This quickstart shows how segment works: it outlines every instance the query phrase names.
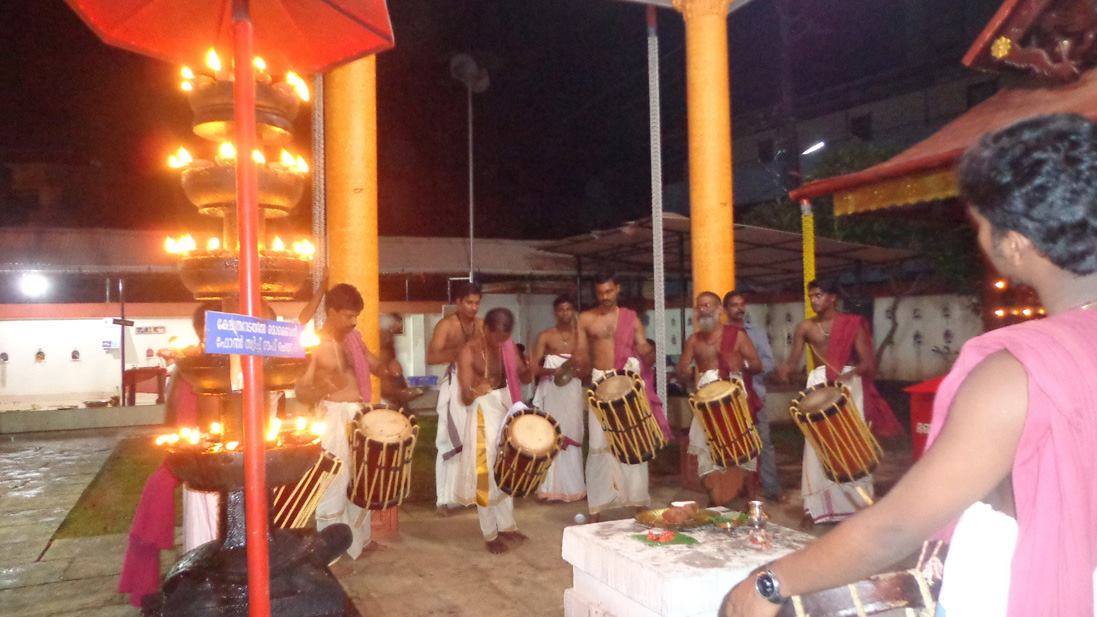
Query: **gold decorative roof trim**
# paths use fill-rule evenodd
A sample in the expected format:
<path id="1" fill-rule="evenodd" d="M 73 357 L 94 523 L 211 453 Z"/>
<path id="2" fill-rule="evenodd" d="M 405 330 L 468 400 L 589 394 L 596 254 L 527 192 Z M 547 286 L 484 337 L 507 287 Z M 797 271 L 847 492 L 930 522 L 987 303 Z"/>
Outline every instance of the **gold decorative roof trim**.
<path id="1" fill-rule="evenodd" d="M 839 191 L 834 194 L 834 210 L 836 217 L 873 211 L 891 207 L 921 203 L 953 198 L 959 195 L 958 182 L 955 173 L 952 169 L 940 169 L 923 173 L 885 180 L 849 190 Z"/>

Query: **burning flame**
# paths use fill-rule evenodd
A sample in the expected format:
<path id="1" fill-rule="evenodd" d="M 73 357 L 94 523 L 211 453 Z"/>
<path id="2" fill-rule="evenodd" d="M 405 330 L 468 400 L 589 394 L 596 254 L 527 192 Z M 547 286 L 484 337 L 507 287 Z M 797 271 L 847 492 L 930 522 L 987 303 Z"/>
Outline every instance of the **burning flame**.
<path id="1" fill-rule="evenodd" d="M 209 433 L 213 435 L 223 435 L 223 425 L 219 422 L 211 422 Z"/>
<path id="2" fill-rule="evenodd" d="M 180 89 L 187 92 L 192 92 L 194 87 L 192 82 L 183 80 L 180 84 Z"/>
<path id="3" fill-rule="evenodd" d="M 293 71 L 287 71 L 285 78 L 285 82 L 292 87 L 295 93 L 302 101 L 307 102 L 310 100 L 310 95 L 308 86 L 304 80 L 297 74 Z"/>
<path id="4" fill-rule="evenodd" d="M 266 159 L 264 154 L 258 149 L 253 149 L 251 155 L 252 160 L 257 164 L 262 165 L 266 163 Z"/>
<path id="5" fill-rule="evenodd" d="M 285 251 L 286 247 L 284 242 L 279 236 L 275 236 L 272 241 L 271 246 L 271 250 L 277 252 L 281 252 Z"/>
<path id="6" fill-rule="evenodd" d="M 218 152 L 216 156 L 216 159 L 221 162 L 234 161 L 237 155 L 235 146 L 230 142 L 222 142 L 218 147 Z"/>
<path id="7" fill-rule="evenodd" d="M 170 236 L 165 239 L 164 247 L 166 252 L 170 254 L 182 254 L 191 252 L 196 250 L 196 244 L 193 238 L 190 234 L 185 234 L 177 239 Z"/>
<path id="8" fill-rule="evenodd" d="M 1007 281 L 1004 279 L 999 279 L 994 282 L 993 286 L 999 290 L 1005 290 L 1007 286 Z"/>
<path id="9" fill-rule="evenodd" d="M 301 416 L 297 416 L 295 420 L 295 429 L 297 432 L 301 432 L 305 431 L 308 427 L 308 422 L 306 418 Z"/>
<path id="10" fill-rule="evenodd" d="M 306 349 L 311 349 L 319 346 L 321 341 L 315 330 L 314 322 L 310 321 L 301 332 L 300 339 L 302 346 Z"/>
<path id="11" fill-rule="evenodd" d="M 177 151 L 169 156 L 167 162 L 169 168 L 178 169 L 185 167 L 193 162 L 193 158 L 189 152 L 184 147 L 180 147 Z"/>
<path id="12" fill-rule="evenodd" d="M 216 73 L 222 71 L 223 67 L 222 63 L 215 49 L 211 47 L 206 53 L 205 58 L 205 64 L 210 70 Z"/>
<path id="13" fill-rule="evenodd" d="M 301 174 L 307 174 L 309 171 L 309 166 L 305 160 L 302 156 L 298 155 L 296 158 L 296 167 L 295 171 Z"/>
<path id="14" fill-rule="evenodd" d="M 263 58 L 257 56 L 253 58 L 253 65 L 256 70 L 260 72 L 267 72 L 267 64 Z"/>
<path id="15" fill-rule="evenodd" d="M 212 237 L 207 240 L 206 247 L 207 252 L 214 252 L 220 250 L 221 246 L 220 238 L 216 237 Z"/>
<path id="16" fill-rule="evenodd" d="M 271 419 L 266 436 L 266 441 L 276 441 L 281 430 L 281 420 L 276 417 Z"/>
<path id="17" fill-rule="evenodd" d="M 284 166 L 288 168 L 292 168 L 296 166 L 296 161 L 294 157 L 287 149 L 283 148 L 280 153 L 280 157 L 279 162 Z"/>
<path id="18" fill-rule="evenodd" d="M 324 434 L 326 430 L 326 426 L 324 422 L 318 421 L 311 424 L 310 429 L 310 433 L 315 436 L 320 437 Z"/>
<path id="19" fill-rule="evenodd" d="M 312 258 L 315 254 L 316 249 L 310 240 L 305 239 L 293 242 L 293 252 L 305 258 Z"/>
<path id="20" fill-rule="evenodd" d="M 181 66 L 180 73 L 181 77 L 185 80 L 194 80 L 196 77 L 196 75 L 192 69 L 188 66 Z"/>
<path id="21" fill-rule="evenodd" d="M 1000 308 L 994 311 L 994 315 L 999 318 L 1003 318 L 1006 316 L 1006 312 L 1004 309 Z"/>
<path id="22" fill-rule="evenodd" d="M 1025 307 L 1021 312 L 1024 317 L 1031 317 L 1033 314 L 1033 310 L 1029 307 Z"/>

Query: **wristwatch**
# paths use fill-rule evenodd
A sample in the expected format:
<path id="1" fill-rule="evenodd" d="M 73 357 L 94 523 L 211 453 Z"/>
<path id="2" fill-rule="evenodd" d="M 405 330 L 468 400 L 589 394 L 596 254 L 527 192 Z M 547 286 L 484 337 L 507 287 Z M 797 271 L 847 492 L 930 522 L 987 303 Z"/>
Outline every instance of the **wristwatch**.
<path id="1" fill-rule="evenodd" d="M 780 594 L 780 583 L 771 570 L 767 568 L 758 573 L 755 580 L 755 587 L 757 592 L 766 600 L 774 604 L 782 604 L 786 598 Z"/>

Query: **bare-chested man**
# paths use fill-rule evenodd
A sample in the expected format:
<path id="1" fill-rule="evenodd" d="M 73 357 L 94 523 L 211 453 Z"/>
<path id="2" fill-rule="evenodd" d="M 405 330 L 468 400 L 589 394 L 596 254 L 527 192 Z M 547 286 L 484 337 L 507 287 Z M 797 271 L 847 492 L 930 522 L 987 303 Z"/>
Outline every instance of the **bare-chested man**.
<path id="1" fill-rule="evenodd" d="M 586 496 L 582 456 L 584 396 L 580 378 L 576 376 L 585 360 L 576 353 L 578 340 L 575 303 L 569 296 L 561 295 L 553 303 L 556 325 L 538 334 L 534 347 L 532 366 L 538 367 L 538 379 L 533 400 L 533 406 L 547 412 L 557 420 L 564 435 L 564 449 L 556 456 L 538 492 L 538 497 L 545 500 L 569 502 L 580 500 Z M 570 362 L 572 378 L 560 386 L 553 380 L 558 371 L 570 371 L 564 365 Z"/>
<path id="2" fill-rule="evenodd" d="M 595 292 L 598 303 L 595 307 L 580 314 L 578 326 L 578 352 L 587 356 L 593 380 L 612 370 L 627 369 L 643 375 L 640 358 L 650 354 L 651 348 L 644 334 L 643 326 L 634 311 L 617 305 L 621 287 L 613 273 L 599 273 L 595 279 Z M 589 417 L 589 448 L 586 472 L 589 510 L 594 521 L 598 521 L 601 511 L 612 508 L 632 506 L 645 508 L 650 502 L 648 482 L 648 466 L 646 462 L 632 465 L 622 463 L 610 452 L 604 432 L 595 415 L 591 413 Z M 660 403 L 649 387 L 649 400 L 661 426 L 667 424 Z"/>
<path id="3" fill-rule="evenodd" d="M 314 351 L 309 366 L 296 385 L 297 398 L 305 404 L 316 404 L 319 419 L 324 423 L 325 431 L 321 438 L 321 446 L 343 462 L 342 468 L 321 497 L 316 509 L 317 529 L 321 530 L 330 525 L 342 523 L 352 528 L 353 540 L 347 552 L 354 559 L 370 544 L 370 512 L 358 507 L 347 498 L 347 489 L 350 477 L 350 457 L 347 425 L 370 397 L 369 373 L 387 377 L 388 372 L 377 356 L 366 348 L 355 328 L 364 304 L 361 294 L 350 284 L 337 284 L 325 293 L 325 321 L 320 332 L 321 343 Z"/>
<path id="4" fill-rule="evenodd" d="M 737 325 L 722 325 L 720 319 L 722 308 L 720 297 L 712 292 L 706 291 L 698 295 L 695 304 L 695 330 L 686 341 L 676 371 L 680 383 L 688 387 L 694 385 L 699 388 L 718 380 L 725 380 L 735 376 L 744 378 L 744 383 L 749 388 L 749 375 L 743 375 L 749 368 L 762 366 L 757 352 L 747 333 Z M 696 456 L 698 473 L 713 505 L 722 505 L 735 497 L 744 484 L 750 485 L 750 478 L 742 470 L 729 470 L 725 473 L 711 475 L 722 469 L 714 462 L 702 424 L 694 417 L 690 426 L 688 452 Z M 696 365 L 696 375 L 691 379 L 690 370 L 692 365 Z M 752 461 L 743 466 L 751 471 L 756 462 Z"/>
<path id="5" fill-rule="evenodd" d="M 427 352 L 427 364 L 447 365 L 446 371 L 439 383 L 439 393 L 437 405 L 438 425 L 436 440 L 437 455 L 436 462 L 436 505 L 438 514 L 446 515 L 449 507 L 457 505 L 455 489 L 459 469 L 457 455 L 462 451 L 462 435 L 466 418 L 466 410 L 461 398 L 456 372 L 456 362 L 460 351 L 467 342 L 483 337 L 483 323 L 477 316 L 482 295 L 479 285 L 462 281 L 455 290 L 457 308 L 456 312 L 442 319 L 435 327 Z"/>
<path id="6" fill-rule="evenodd" d="M 792 349 L 788 358 L 775 369 L 779 378 L 787 381 L 791 372 L 799 366 L 805 345 L 809 348 L 816 365 L 807 377 L 807 388 L 835 379 L 849 385 L 855 406 L 867 420 L 876 420 L 873 430 L 892 430 L 898 426 L 890 409 L 876 390 L 871 379 L 876 369 L 872 340 L 866 323 L 860 316 L 839 312 L 837 308 L 837 286 L 830 282 L 813 281 L 808 284 L 808 295 L 816 316 L 800 322 L 795 330 Z M 862 494 L 873 495 L 872 475 L 847 483 L 835 483 L 827 478 L 813 448 L 805 444 L 801 490 L 804 500 L 805 514 L 815 522 L 836 522 L 847 518 L 866 504 Z"/>
<path id="7" fill-rule="evenodd" d="M 481 529 L 488 550 L 493 553 L 501 553 L 508 549 L 507 543 L 520 543 L 528 538 L 518 530 L 514 517 L 512 498 L 498 488 L 493 471 L 498 450 L 499 432 L 512 405 L 521 401 L 521 384 L 531 381 L 530 369 L 510 338 L 515 319 L 512 313 L 506 308 L 494 308 L 484 318 L 484 336 L 472 339 L 462 347 L 457 359 L 457 379 L 461 401 L 469 407 L 462 435 L 465 446 L 458 459 L 460 471 L 455 492 L 459 503 L 476 506 Z"/>

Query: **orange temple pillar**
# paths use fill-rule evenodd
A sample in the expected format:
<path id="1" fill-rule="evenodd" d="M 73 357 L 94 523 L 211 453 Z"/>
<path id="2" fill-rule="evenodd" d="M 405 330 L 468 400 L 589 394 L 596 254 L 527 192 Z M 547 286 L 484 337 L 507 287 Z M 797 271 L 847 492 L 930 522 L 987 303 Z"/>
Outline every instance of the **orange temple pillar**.
<path id="1" fill-rule="evenodd" d="M 357 287 L 364 299 L 365 305 L 357 326 L 370 350 L 376 354 L 380 344 L 379 289 L 376 70 L 375 57 L 369 56 L 344 65 L 331 71 L 324 78 L 325 144 L 325 161 L 328 259 L 330 284 L 347 283 Z M 372 390 L 374 402 L 379 401 L 380 385 L 375 377 Z"/>
<path id="2" fill-rule="evenodd" d="M 730 88 L 727 19 L 730 0 L 673 0 L 674 7 L 682 14 L 685 21 L 689 181 L 691 232 L 691 254 L 694 294 L 709 290 L 721 295 L 735 287 Z"/>
<path id="3" fill-rule="evenodd" d="M 355 286 L 363 296 L 364 308 L 358 322 L 358 328 L 370 350 L 376 354 L 380 345 L 379 251 L 378 228 L 378 172 L 376 81 L 376 59 L 372 56 L 351 62 L 331 71 L 324 78 L 326 208 L 329 275 L 331 284 L 347 283 Z M 391 508 L 372 513 L 373 539 L 391 538 L 398 533 L 398 508 Z M 372 402 L 380 402 L 380 382 L 372 377 Z"/>

